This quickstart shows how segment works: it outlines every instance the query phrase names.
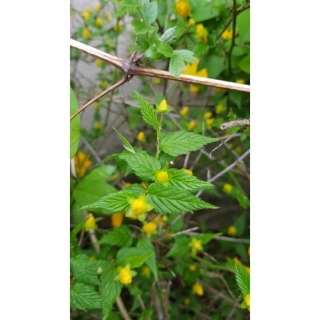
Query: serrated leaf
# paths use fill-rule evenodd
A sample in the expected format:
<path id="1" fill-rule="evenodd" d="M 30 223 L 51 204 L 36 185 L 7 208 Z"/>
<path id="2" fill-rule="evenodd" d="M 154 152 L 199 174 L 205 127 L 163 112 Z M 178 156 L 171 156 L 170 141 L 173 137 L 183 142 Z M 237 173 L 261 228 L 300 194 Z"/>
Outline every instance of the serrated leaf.
<path id="1" fill-rule="evenodd" d="M 190 239 L 186 236 L 179 236 L 174 238 L 174 244 L 173 246 L 167 254 L 166 257 L 184 257 L 188 254 L 190 250 L 190 246 L 189 245 Z"/>
<path id="2" fill-rule="evenodd" d="M 168 44 L 162 42 L 158 40 L 156 42 L 155 40 L 156 47 L 158 51 L 166 57 L 172 57 L 173 55 L 173 51 L 172 47 Z"/>
<path id="3" fill-rule="evenodd" d="M 158 52 L 157 47 L 154 45 L 150 46 L 145 52 L 146 53 L 144 53 L 147 58 L 157 60 L 161 60 L 165 58 L 165 57 L 162 53 Z"/>
<path id="4" fill-rule="evenodd" d="M 170 60 L 169 70 L 172 75 L 176 78 L 177 78 L 180 76 L 181 72 L 186 70 L 186 66 L 184 61 L 182 57 L 178 54 L 173 54 L 172 58 Z"/>
<path id="5" fill-rule="evenodd" d="M 133 185 L 125 188 L 125 189 L 107 196 L 102 198 L 99 200 L 89 205 L 83 207 L 80 209 L 91 209 L 102 208 L 107 210 L 111 213 L 116 213 L 123 212 L 129 209 L 130 206 L 127 200 L 128 197 L 134 197 L 136 198 L 146 190 L 142 185 L 138 184 Z"/>
<path id="6" fill-rule="evenodd" d="M 235 262 L 235 273 L 236 281 L 242 293 L 245 295 L 250 293 L 250 276 L 248 272 L 245 269 L 242 264 L 238 263 Z"/>
<path id="7" fill-rule="evenodd" d="M 84 254 L 80 254 L 75 257 L 76 258 L 71 258 L 70 263 L 71 271 L 74 278 L 78 281 L 89 284 L 98 285 L 100 284 L 96 272 L 95 265 L 90 261 L 88 256 Z"/>
<path id="8" fill-rule="evenodd" d="M 161 213 L 179 213 L 185 211 L 197 210 L 207 208 L 216 209 L 217 207 L 206 202 L 185 191 L 179 190 L 173 187 L 166 187 L 159 183 L 154 183 L 148 187 L 147 201 L 153 205 L 156 212 Z"/>
<path id="9" fill-rule="evenodd" d="M 132 244 L 131 230 L 125 225 L 121 225 L 120 227 L 114 229 L 103 235 L 98 244 L 102 244 L 115 245 L 119 247 L 130 247 Z"/>
<path id="10" fill-rule="evenodd" d="M 137 20 L 133 20 L 131 23 L 134 28 L 134 32 L 137 34 L 144 34 L 149 32 L 153 32 L 157 30 L 155 27 L 151 26 L 150 26 L 144 22 Z"/>
<path id="11" fill-rule="evenodd" d="M 149 24 L 153 23 L 156 20 L 158 12 L 158 7 L 157 2 L 146 2 L 143 6 L 141 10 L 141 12 L 144 18 L 146 23 Z"/>
<path id="12" fill-rule="evenodd" d="M 176 39 L 177 38 L 173 35 L 175 31 L 176 27 L 171 28 L 167 29 L 164 33 L 159 39 L 161 42 L 169 44 L 173 43 Z"/>
<path id="13" fill-rule="evenodd" d="M 194 55 L 194 53 L 193 52 L 188 50 L 183 49 L 181 50 L 174 50 L 174 54 L 177 55 L 179 55 L 185 62 L 189 64 L 193 63 L 197 63 L 198 61 Z"/>
<path id="14" fill-rule="evenodd" d="M 175 187 L 182 190 L 193 191 L 201 189 L 209 188 L 213 188 L 214 186 L 210 183 L 200 180 L 196 177 L 195 176 L 191 176 L 183 171 L 181 170 L 174 169 L 170 169 L 168 170 L 169 174 L 169 185 L 173 187 Z"/>
<path id="15" fill-rule="evenodd" d="M 147 252 L 155 252 L 154 249 L 154 247 L 150 240 L 147 238 L 140 238 L 137 244 L 137 248 L 145 250 Z M 157 270 L 155 254 L 154 254 L 148 258 L 145 263 L 150 269 L 154 275 L 156 280 L 157 281 L 158 281 L 158 277 Z"/>
<path id="16" fill-rule="evenodd" d="M 157 130 L 159 129 L 160 123 L 157 113 L 153 106 L 139 95 L 136 91 L 134 91 L 137 97 L 139 104 L 141 108 L 142 118 L 143 116 L 144 121 L 152 126 Z"/>
<path id="17" fill-rule="evenodd" d="M 101 284 L 100 288 L 102 301 L 102 307 L 103 319 L 106 319 L 108 316 L 117 297 L 120 295 L 122 286 L 121 285 L 119 281 L 114 280 L 118 273 L 116 269 L 112 263 L 108 261 L 107 264 L 106 268 L 103 272 L 101 276 Z"/>
<path id="18" fill-rule="evenodd" d="M 162 136 L 161 141 L 161 148 L 164 152 L 169 154 L 173 156 L 177 156 L 182 154 L 186 154 L 191 151 L 195 151 L 201 148 L 205 145 L 209 143 L 215 142 L 220 140 L 217 138 L 213 138 L 207 137 L 202 135 L 184 131 L 175 131 Z"/>
<path id="19" fill-rule="evenodd" d="M 125 160 L 130 168 L 135 173 L 137 177 L 144 181 L 154 181 L 155 179 L 155 171 L 161 168 L 160 162 L 156 158 L 149 155 L 145 153 L 137 153 L 135 154 L 119 155 L 120 158 Z"/>
<path id="20" fill-rule="evenodd" d="M 99 294 L 90 286 L 83 283 L 78 282 L 70 286 L 70 304 L 71 308 L 82 309 L 80 310 L 92 309 L 101 308 L 101 299 Z"/>
<path id="21" fill-rule="evenodd" d="M 128 151 L 132 153 L 136 153 L 135 152 L 132 146 L 127 139 L 114 128 L 113 128 L 116 132 L 123 143 L 124 148 Z"/>
<path id="22" fill-rule="evenodd" d="M 128 264 L 129 264 L 131 269 L 137 268 L 141 266 L 153 255 L 154 255 L 154 251 L 151 252 L 150 250 L 143 247 L 128 248 L 126 247 L 119 250 L 116 258 L 118 267 L 119 266 L 124 266 Z"/>

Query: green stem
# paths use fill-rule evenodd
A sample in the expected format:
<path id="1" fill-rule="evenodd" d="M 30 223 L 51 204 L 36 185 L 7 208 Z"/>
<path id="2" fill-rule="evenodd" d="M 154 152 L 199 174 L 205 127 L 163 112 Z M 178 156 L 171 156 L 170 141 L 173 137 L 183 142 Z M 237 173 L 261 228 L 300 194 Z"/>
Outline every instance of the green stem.
<path id="1" fill-rule="evenodd" d="M 163 117 L 163 113 L 161 113 L 160 123 L 159 127 L 157 131 L 157 149 L 156 158 L 159 159 L 161 149 L 160 148 L 160 138 L 162 123 Z"/>
<path id="2" fill-rule="evenodd" d="M 228 271 L 234 273 L 234 271 L 230 268 L 226 266 L 220 265 L 216 265 L 207 261 L 207 260 L 201 258 L 195 255 L 190 255 L 190 257 L 200 262 L 201 262 L 210 268 L 216 270 L 223 270 Z"/>
<path id="3" fill-rule="evenodd" d="M 235 43 L 236 23 L 237 12 L 236 7 L 236 0 L 233 0 L 233 26 L 232 41 L 229 52 L 229 56 L 228 67 L 229 74 L 231 74 L 231 56 L 233 48 Z"/>

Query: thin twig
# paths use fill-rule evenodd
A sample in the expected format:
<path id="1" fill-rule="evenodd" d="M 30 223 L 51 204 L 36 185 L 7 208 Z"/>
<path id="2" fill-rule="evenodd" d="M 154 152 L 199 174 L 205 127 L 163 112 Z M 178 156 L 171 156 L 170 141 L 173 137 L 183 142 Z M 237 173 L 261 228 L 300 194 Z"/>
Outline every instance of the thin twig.
<path id="1" fill-rule="evenodd" d="M 233 135 L 232 135 L 227 139 L 225 140 L 210 152 L 209 157 L 210 155 L 210 159 L 212 159 L 212 153 L 227 142 L 228 141 L 233 138 Z"/>
<path id="2" fill-rule="evenodd" d="M 242 120 L 237 120 L 224 123 L 220 126 L 221 131 L 222 130 L 225 130 L 233 127 L 242 126 L 250 126 L 250 119 L 244 119 Z"/>
<path id="3" fill-rule="evenodd" d="M 119 296 L 116 298 L 116 302 L 122 316 L 125 320 L 131 320 L 131 318 L 128 313 L 122 300 L 120 296 Z"/>
<path id="4" fill-rule="evenodd" d="M 179 232 L 172 235 L 171 236 L 171 237 L 175 237 L 182 234 L 192 234 L 190 233 L 194 234 L 191 232 L 199 229 L 199 227 L 195 227 L 193 228 Z"/>
<path id="5" fill-rule="evenodd" d="M 248 243 L 249 245 L 250 241 L 251 240 L 247 239 L 234 238 L 222 236 L 217 236 L 213 239 L 218 240 L 231 242 L 240 243 Z"/>

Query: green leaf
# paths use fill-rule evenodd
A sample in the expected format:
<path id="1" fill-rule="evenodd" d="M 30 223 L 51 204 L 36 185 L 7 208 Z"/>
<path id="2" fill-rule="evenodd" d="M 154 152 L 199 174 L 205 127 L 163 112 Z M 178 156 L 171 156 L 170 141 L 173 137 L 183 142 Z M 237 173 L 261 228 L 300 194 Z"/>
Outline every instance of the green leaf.
<path id="1" fill-rule="evenodd" d="M 239 62 L 238 67 L 243 71 L 247 73 L 250 73 L 250 54 L 248 55 L 243 59 Z"/>
<path id="2" fill-rule="evenodd" d="M 80 114 L 73 118 L 70 122 L 70 159 L 72 159 L 77 151 L 79 143 L 80 137 L 80 127 L 81 129 L 80 122 Z M 72 116 L 78 109 L 78 103 L 75 95 L 72 89 L 70 87 L 70 116 Z"/>
<path id="3" fill-rule="evenodd" d="M 206 188 L 213 188 L 214 186 L 210 183 L 200 180 L 196 177 L 195 176 L 191 176 L 183 171 L 183 170 L 174 169 L 170 169 L 168 170 L 169 174 L 169 185 L 178 189 L 190 191 L 193 191 Z"/>
<path id="4" fill-rule="evenodd" d="M 158 12 L 158 7 L 157 2 L 146 2 L 143 6 L 141 10 L 141 12 L 147 24 L 151 24 L 156 20 Z"/>
<path id="5" fill-rule="evenodd" d="M 203 42 L 198 42 L 200 43 L 197 43 L 195 47 L 193 49 L 194 54 L 197 56 L 202 56 L 206 54 L 208 52 L 209 48 L 208 44 Z"/>
<path id="6" fill-rule="evenodd" d="M 248 213 L 244 212 L 234 221 L 233 226 L 235 226 L 237 230 L 237 236 L 242 236 L 245 230 L 246 222 L 246 218 L 247 214 Z"/>
<path id="7" fill-rule="evenodd" d="M 114 128 L 113 128 L 116 132 L 121 140 L 122 140 L 124 148 L 128 151 L 132 153 L 136 153 L 135 152 L 132 146 L 127 139 Z"/>
<path id="8" fill-rule="evenodd" d="M 190 240 L 187 236 L 178 236 L 174 238 L 174 244 L 166 256 L 167 257 L 182 257 L 184 258 L 190 252 L 190 248 L 189 244 Z"/>
<path id="9" fill-rule="evenodd" d="M 177 55 L 179 55 L 185 62 L 189 64 L 195 63 L 199 62 L 198 61 L 194 55 L 194 53 L 193 52 L 188 50 L 183 49 L 181 50 L 174 50 L 174 54 Z"/>
<path id="10" fill-rule="evenodd" d="M 158 52 L 157 47 L 154 45 L 150 46 L 145 52 L 145 56 L 150 59 L 159 60 L 161 60 L 165 58 L 165 57 L 162 53 Z"/>
<path id="11" fill-rule="evenodd" d="M 244 11 L 237 16 L 236 22 L 238 30 L 240 41 L 242 43 L 251 41 L 250 40 L 250 9 Z"/>
<path id="12" fill-rule="evenodd" d="M 196 239 L 201 241 L 201 244 L 205 244 L 207 243 L 216 237 L 222 234 L 223 233 L 214 233 L 216 234 L 210 233 L 205 233 L 207 234 L 200 235 L 195 237 Z"/>
<path id="13" fill-rule="evenodd" d="M 202 68 L 206 68 L 208 73 L 209 78 L 213 78 L 214 79 L 218 77 L 225 68 L 225 58 L 214 55 L 209 55 L 211 56 L 206 56 L 201 59 L 199 64 L 198 66 L 198 70 L 201 70 Z"/>
<path id="14" fill-rule="evenodd" d="M 168 44 L 162 42 L 158 40 L 156 40 L 155 43 L 157 50 L 166 57 L 172 57 L 174 52 L 172 47 Z"/>
<path id="15" fill-rule="evenodd" d="M 107 210 L 108 213 L 116 213 L 123 212 L 129 209 L 130 206 L 127 200 L 128 197 L 134 197 L 136 198 L 146 190 L 142 185 L 138 184 L 133 185 L 128 187 L 120 191 L 104 197 L 97 201 L 89 205 L 85 206 L 81 209 L 98 209 L 102 208 Z"/>
<path id="16" fill-rule="evenodd" d="M 173 35 L 175 31 L 176 27 L 171 28 L 167 29 L 159 39 L 159 41 L 163 42 L 164 43 L 170 44 L 174 42 L 176 39 L 177 38 Z"/>
<path id="17" fill-rule="evenodd" d="M 138 153 L 134 154 L 120 155 L 119 157 L 127 162 L 128 165 L 136 175 L 138 177 L 142 180 L 145 181 L 154 181 L 155 179 L 155 171 L 160 169 L 161 167 L 159 160 L 145 153 Z"/>
<path id="18" fill-rule="evenodd" d="M 244 265 L 235 262 L 235 276 L 237 284 L 239 287 L 242 293 L 245 295 L 250 293 L 250 276 L 243 266 Z"/>
<path id="19" fill-rule="evenodd" d="M 173 56 L 170 60 L 169 70 L 172 75 L 176 78 L 177 78 L 180 76 L 181 72 L 186 70 L 186 66 L 184 61 L 182 57 L 178 54 L 173 54 Z"/>
<path id="20" fill-rule="evenodd" d="M 137 20 L 133 20 L 131 23 L 134 28 L 134 32 L 137 34 L 144 34 L 150 32 L 154 32 L 158 30 L 155 27 L 151 26 L 150 26 L 144 22 Z"/>
<path id="21" fill-rule="evenodd" d="M 132 248 L 126 248 L 126 247 L 119 250 L 116 258 L 118 267 L 119 266 L 124 266 L 128 264 L 129 264 L 131 269 L 137 268 L 141 266 L 151 257 L 155 254 L 153 250 L 152 253 L 150 250 L 145 248 L 146 247 Z"/>
<path id="22" fill-rule="evenodd" d="M 70 260 L 71 267 L 71 271 L 74 278 L 78 281 L 89 284 L 95 285 L 99 285 L 100 283 L 97 276 L 96 271 L 95 264 L 94 264 L 90 261 L 88 256 L 84 254 L 80 254 Z"/>
<path id="23" fill-rule="evenodd" d="M 125 225 L 121 225 L 120 227 L 114 229 L 103 235 L 99 242 L 99 244 L 103 244 L 114 245 L 120 247 L 130 247 L 132 244 L 131 230 Z"/>
<path id="24" fill-rule="evenodd" d="M 115 171 L 116 167 L 107 165 L 96 169 L 89 173 L 80 183 L 76 185 L 72 195 L 73 197 L 80 207 L 83 207 L 99 200 L 104 196 L 117 192 L 117 189 L 105 182 L 108 177 Z M 101 208 L 95 207 L 96 211 L 106 214 L 111 213 Z"/>
<path id="25" fill-rule="evenodd" d="M 90 286 L 83 283 L 78 283 L 78 282 L 70 286 L 70 304 L 71 308 L 82 309 L 80 310 L 101 308 L 101 299 L 99 294 Z"/>
<path id="26" fill-rule="evenodd" d="M 201 209 L 208 208 L 212 209 L 216 209 L 217 207 L 206 202 L 185 191 L 179 190 L 173 187 L 166 187 L 159 183 L 153 183 L 148 188 L 147 201 L 153 205 L 156 212 L 161 213 L 179 213 L 184 211 L 188 211 Z"/>
<path id="27" fill-rule="evenodd" d="M 219 10 L 215 9 L 211 3 L 206 2 L 199 4 L 198 2 L 194 7 L 193 6 L 194 10 L 192 10 L 192 17 L 197 23 L 213 19 L 214 18 L 219 16 Z"/>
<path id="28" fill-rule="evenodd" d="M 141 107 L 141 111 L 144 121 L 149 124 L 157 130 L 159 129 L 160 123 L 159 119 L 158 118 L 157 113 L 153 106 L 139 95 L 136 91 L 134 91 L 137 97 L 140 107 Z"/>
<path id="29" fill-rule="evenodd" d="M 215 142 L 220 140 L 217 138 L 213 138 L 207 137 L 202 135 L 184 131 L 175 131 L 164 135 L 161 139 L 161 149 L 165 152 L 173 156 L 177 156 L 182 154 L 186 154 L 191 151 L 195 151 L 201 148 L 205 145 L 209 143 Z"/>
<path id="30" fill-rule="evenodd" d="M 154 253 L 154 247 L 150 240 L 147 238 L 140 238 L 137 244 L 137 247 L 138 249 L 142 249 L 147 252 L 152 252 Z M 150 269 L 154 275 L 156 280 L 157 281 L 158 281 L 158 277 L 157 270 L 155 254 L 153 254 L 153 255 L 148 258 L 145 263 Z"/>
<path id="31" fill-rule="evenodd" d="M 107 264 L 106 268 L 103 272 L 101 276 L 101 284 L 100 289 L 101 293 L 103 314 L 103 319 L 107 319 L 108 316 L 117 297 L 120 295 L 122 286 L 121 285 L 119 281 L 114 280 L 118 273 L 116 269 L 112 263 L 108 261 Z"/>

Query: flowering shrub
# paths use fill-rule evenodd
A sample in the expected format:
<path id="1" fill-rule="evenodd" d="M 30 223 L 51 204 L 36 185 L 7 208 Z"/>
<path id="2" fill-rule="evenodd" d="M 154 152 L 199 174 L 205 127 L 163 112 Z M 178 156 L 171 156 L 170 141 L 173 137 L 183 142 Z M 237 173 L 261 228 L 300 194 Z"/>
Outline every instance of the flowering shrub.
<path id="1" fill-rule="evenodd" d="M 189 319 L 206 317 L 214 319 L 244 319 L 250 310 L 249 183 L 250 173 L 247 155 L 250 147 L 250 127 L 233 126 L 224 130 L 220 128 L 223 123 L 250 118 L 248 93 L 156 78 L 140 77 L 141 85 L 137 91 L 130 91 L 126 96 L 117 88 L 91 104 L 91 114 L 78 115 L 70 122 L 71 192 L 71 267 L 70 290 L 71 318 L 132 319 Z M 118 45 L 124 34 L 132 39 L 131 44 L 126 44 L 128 61 L 139 52 L 138 65 L 169 71 L 174 78 L 184 75 L 223 80 L 241 85 L 250 84 L 250 43 L 249 4 L 243 0 L 234 1 L 231 7 L 223 0 L 194 0 L 162 1 L 104 0 L 82 11 L 71 10 L 72 16 L 78 23 L 72 33 L 72 38 L 118 57 Z M 81 105 L 119 81 L 121 74 L 101 58 L 87 56 L 72 47 L 70 54 L 72 65 L 70 105 L 70 115 L 74 115 Z M 86 76 L 77 69 L 80 61 L 97 70 L 96 80 L 86 82 Z M 113 115 L 124 122 L 110 121 Z M 119 142 L 114 149 L 109 148 L 110 143 Z"/>

